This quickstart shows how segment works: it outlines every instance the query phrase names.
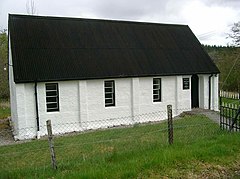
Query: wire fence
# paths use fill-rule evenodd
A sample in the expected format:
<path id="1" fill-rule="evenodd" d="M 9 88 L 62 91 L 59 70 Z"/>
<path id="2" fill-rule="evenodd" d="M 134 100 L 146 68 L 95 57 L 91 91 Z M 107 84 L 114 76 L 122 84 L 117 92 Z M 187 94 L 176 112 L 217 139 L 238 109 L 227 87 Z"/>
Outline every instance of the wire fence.
<path id="1" fill-rule="evenodd" d="M 83 162 L 83 161 L 98 157 L 111 155 L 117 151 L 124 151 L 133 152 L 138 149 L 143 149 L 155 147 L 165 147 L 169 145 L 169 134 L 168 111 L 166 110 L 132 116 L 127 116 L 118 118 L 114 118 L 98 121 L 90 121 L 86 122 L 57 124 L 52 123 L 52 146 L 54 149 L 56 156 L 56 165 L 63 166 L 70 164 L 74 160 L 78 159 Z M 46 135 L 37 140 L 32 139 L 17 141 L 13 141 L 12 129 L 9 127 L 3 130 L 0 130 L 0 151 L 0 170 L 6 169 L 11 167 L 20 168 L 29 166 L 40 167 L 49 167 L 51 158 L 47 133 L 47 125 L 40 126 L 40 131 L 45 131 Z M 193 143 L 200 140 L 205 140 L 221 134 L 225 131 L 221 131 L 217 122 L 206 117 L 206 116 L 189 111 L 186 109 L 178 109 L 178 111 L 187 111 L 178 116 L 173 116 L 172 127 L 172 144 L 184 144 Z M 34 128 L 25 128 L 19 130 L 19 133 L 29 136 L 33 134 L 35 135 Z"/>

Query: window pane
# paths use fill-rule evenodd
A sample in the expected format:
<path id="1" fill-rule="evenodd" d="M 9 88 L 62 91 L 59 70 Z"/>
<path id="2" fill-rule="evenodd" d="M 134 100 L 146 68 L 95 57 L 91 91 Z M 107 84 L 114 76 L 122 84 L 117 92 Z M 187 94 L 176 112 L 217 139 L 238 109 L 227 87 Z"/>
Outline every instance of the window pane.
<path id="1" fill-rule="evenodd" d="M 154 90 L 153 93 L 155 95 L 159 95 L 159 90 Z"/>
<path id="2" fill-rule="evenodd" d="M 159 95 L 154 95 L 153 98 L 154 99 L 156 100 L 159 99 Z"/>
<path id="3" fill-rule="evenodd" d="M 105 103 L 108 104 L 113 104 L 113 100 L 111 99 L 105 99 Z"/>
<path id="4" fill-rule="evenodd" d="M 57 91 L 47 91 L 46 93 L 47 97 L 50 96 L 57 96 Z"/>
<path id="5" fill-rule="evenodd" d="M 160 85 L 159 84 L 155 85 L 157 84 L 153 85 L 153 89 L 160 89 Z"/>
<path id="6" fill-rule="evenodd" d="M 113 99 L 113 94 L 111 93 L 107 93 L 106 95 L 105 93 L 105 98 L 107 98 L 110 99 L 108 98 Z"/>
<path id="7" fill-rule="evenodd" d="M 158 79 L 153 79 L 153 84 L 160 84 L 160 80 Z"/>
<path id="8" fill-rule="evenodd" d="M 105 88 L 105 92 L 113 92 L 113 88 Z"/>
<path id="9" fill-rule="evenodd" d="M 57 84 L 46 84 L 46 90 L 56 90 L 57 88 Z"/>
<path id="10" fill-rule="evenodd" d="M 54 108 L 54 109 L 58 108 L 58 107 L 57 103 L 48 103 L 47 106 L 47 108 Z"/>
<path id="11" fill-rule="evenodd" d="M 57 109 L 53 108 L 49 108 L 48 107 L 47 112 L 52 112 L 59 111 L 58 107 Z"/>
<path id="12" fill-rule="evenodd" d="M 55 97 L 47 97 L 46 99 L 47 103 L 52 102 L 57 102 L 57 98 Z"/>
<path id="13" fill-rule="evenodd" d="M 112 87 L 113 86 L 113 82 L 111 81 L 105 81 L 105 87 Z"/>

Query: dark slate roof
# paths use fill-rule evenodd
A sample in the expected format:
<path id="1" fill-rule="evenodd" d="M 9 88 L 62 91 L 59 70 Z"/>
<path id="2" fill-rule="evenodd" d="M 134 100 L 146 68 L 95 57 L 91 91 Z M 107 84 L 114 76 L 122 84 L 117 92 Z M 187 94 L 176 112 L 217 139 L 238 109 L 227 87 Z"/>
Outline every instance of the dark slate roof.
<path id="1" fill-rule="evenodd" d="M 177 25 L 135 22 L 73 18 L 32 16 L 20 15 L 9 15 L 9 30 L 13 63 L 14 75 L 14 81 L 17 83 L 39 81 L 54 81 L 63 80 L 109 78 L 126 77 L 133 77 L 167 75 L 204 74 L 219 73 L 219 71 L 188 26 L 184 25 Z"/>

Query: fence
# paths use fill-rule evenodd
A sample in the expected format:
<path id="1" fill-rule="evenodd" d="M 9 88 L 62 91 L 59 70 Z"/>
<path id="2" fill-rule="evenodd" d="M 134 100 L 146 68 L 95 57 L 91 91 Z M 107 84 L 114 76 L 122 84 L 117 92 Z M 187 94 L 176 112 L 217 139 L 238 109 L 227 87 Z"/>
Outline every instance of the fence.
<path id="1" fill-rule="evenodd" d="M 219 126 L 216 122 L 209 119 L 202 115 L 194 115 L 190 112 L 185 112 L 178 116 L 172 117 L 172 111 L 160 111 L 138 115 L 133 118 L 128 116 L 113 119 L 109 119 L 102 121 L 94 121 L 98 127 L 96 130 L 90 130 L 70 132 L 65 134 L 60 133 L 60 131 L 72 128 L 78 129 L 82 124 L 78 123 L 71 123 L 58 125 L 52 124 L 53 135 L 50 135 L 50 142 L 52 142 L 50 146 L 51 152 L 55 152 L 53 157 L 51 157 L 49 150 L 48 138 L 47 136 L 43 137 L 39 140 L 33 140 L 13 141 L 9 135 L 10 129 L 0 131 L 0 144 L 19 144 L 17 145 L 9 145 L 0 147 L 0 155 L 1 159 L 0 164 L 0 172 L 6 169 L 15 168 L 19 169 L 31 166 L 43 168 L 44 167 L 48 168 L 51 163 L 51 159 L 56 157 L 55 163 L 60 167 L 71 165 L 74 160 L 81 160 L 83 163 L 87 160 L 93 160 L 101 156 L 107 157 L 114 155 L 114 153 L 122 151 L 129 152 L 137 152 L 140 150 L 146 150 L 157 147 L 159 148 L 166 147 L 170 144 L 178 144 L 183 145 L 193 143 L 200 140 L 205 141 L 222 132 L 219 130 Z M 110 121 L 118 121 L 120 125 L 105 127 Z M 47 125 L 45 125 L 40 127 L 46 130 L 47 134 Z M 32 129 L 25 128 L 20 130 L 31 131 Z M 189 111 L 186 109 L 179 109 L 176 111 Z M 167 116 L 173 122 L 167 120 Z M 130 122 L 134 118 L 134 123 Z"/>
<path id="2" fill-rule="evenodd" d="M 130 127 L 141 124 L 164 122 L 169 115 L 166 107 L 166 111 L 158 111 L 131 116 L 124 116 L 116 118 L 110 118 L 102 120 L 93 120 L 77 122 L 72 122 L 56 123 L 57 120 L 53 120 L 52 125 L 53 136 L 57 136 L 72 135 L 79 134 L 90 131 L 106 129 L 111 128 L 125 128 Z M 18 129 L 13 127 L 13 125 L 8 123 L 8 120 L 3 121 L 3 125 L 6 126 L 4 129 L 0 130 L 0 145 L 8 144 L 12 142 L 14 137 L 14 141 L 23 140 L 29 140 L 33 139 L 46 138 L 47 134 L 47 125 L 40 125 L 38 132 L 36 126 L 32 127 L 27 127 Z M 175 117 L 178 114 L 184 113 L 184 111 L 191 111 L 191 109 L 171 109 L 171 116 Z"/>
<path id="3" fill-rule="evenodd" d="M 220 126 L 222 129 L 226 129 L 232 131 L 240 131 L 240 104 L 232 103 L 225 103 L 223 102 L 220 106 Z"/>
<path id="4" fill-rule="evenodd" d="M 240 99 L 240 92 L 232 92 L 220 90 L 219 93 L 220 97 L 228 98 L 233 99 Z"/>

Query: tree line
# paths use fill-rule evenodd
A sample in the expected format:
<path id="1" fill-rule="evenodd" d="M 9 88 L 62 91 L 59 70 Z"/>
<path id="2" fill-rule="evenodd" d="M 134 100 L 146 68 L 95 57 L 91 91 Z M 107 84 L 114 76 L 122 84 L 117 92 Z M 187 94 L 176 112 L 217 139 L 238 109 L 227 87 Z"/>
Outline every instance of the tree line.
<path id="1" fill-rule="evenodd" d="M 221 46 L 221 47 L 205 45 L 202 46 L 220 70 L 219 87 L 219 89 L 230 91 L 233 91 L 240 92 L 240 47 L 229 46 L 225 47 Z"/>

